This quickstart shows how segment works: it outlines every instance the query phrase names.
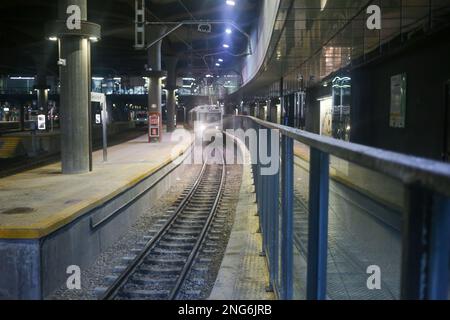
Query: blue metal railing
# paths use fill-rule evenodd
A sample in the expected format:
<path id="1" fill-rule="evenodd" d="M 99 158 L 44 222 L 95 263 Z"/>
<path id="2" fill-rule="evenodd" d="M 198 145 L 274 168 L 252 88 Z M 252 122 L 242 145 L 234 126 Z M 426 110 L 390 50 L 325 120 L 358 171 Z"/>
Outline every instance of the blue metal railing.
<path id="1" fill-rule="evenodd" d="M 309 171 L 308 232 L 306 283 L 306 299 L 327 299 L 327 271 L 330 163 L 330 156 L 335 156 L 355 164 L 393 178 L 403 183 L 406 189 L 405 208 L 402 221 L 400 299 L 448 299 L 449 291 L 450 215 L 450 165 L 443 163 L 404 155 L 324 137 L 246 116 L 232 116 L 224 119 L 224 129 L 269 129 L 267 135 L 257 134 L 257 163 L 252 165 L 261 230 L 263 237 L 262 250 L 268 261 L 270 280 L 270 285 L 281 299 L 293 299 L 294 259 L 293 255 L 294 241 L 294 140 L 310 147 Z M 270 140 L 275 133 L 280 139 L 280 171 L 271 175 L 262 175 L 261 171 L 267 166 L 260 161 L 260 148 L 266 143 L 269 156 L 272 152 Z"/>

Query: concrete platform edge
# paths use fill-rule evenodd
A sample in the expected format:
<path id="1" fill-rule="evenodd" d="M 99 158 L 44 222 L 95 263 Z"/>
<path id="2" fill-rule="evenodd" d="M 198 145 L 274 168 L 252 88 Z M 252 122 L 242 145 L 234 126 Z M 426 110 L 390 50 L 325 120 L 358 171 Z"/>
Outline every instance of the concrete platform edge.
<path id="1" fill-rule="evenodd" d="M 144 211 L 151 199 L 157 199 L 175 183 L 177 174 L 182 174 L 182 166 L 171 162 L 160 167 L 150 175 L 143 178 L 104 206 L 99 206 L 90 210 L 83 215 L 78 217 L 63 227 L 40 239 L 0 239 L 0 274 L 8 276 L 0 276 L 0 300 L 14 300 L 18 299 L 33 300 L 44 299 L 63 284 L 70 275 L 66 272 L 68 266 L 75 265 L 83 269 L 88 267 L 99 255 L 122 236 Z M 92 229 L 92 220 L 99 218 L 118 208 L 154 183 L 162 176 L 168 175 L 147 191 L 145 195 L 97 229 Z M 190 155 L 189 149 L 180 155 L 183 160 Z"/>

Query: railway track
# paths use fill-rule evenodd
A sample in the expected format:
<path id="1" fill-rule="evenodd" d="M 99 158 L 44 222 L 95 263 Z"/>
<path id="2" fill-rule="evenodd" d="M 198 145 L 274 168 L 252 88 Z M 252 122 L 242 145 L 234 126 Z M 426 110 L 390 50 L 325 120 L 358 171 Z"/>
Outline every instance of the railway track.
<path id="1" fill-rule="evenodd" d="M 182 292 L 183 286 L 188 278 L 192 268 L 200 258 L 201 252 L 208 245 L 207 238 L 216 216 L 224 189 L 225 175 L 225 161 L 221 164 L 209 164 L 207 159 L 203 165 L 198 176 L 190 189 L 185 192 L 185 196 L 179 202 L 176 208 L 169 210 L 170 216 L 160 230 L 147 242 L 143 248 L 100 297 L 100 299 L 107 300 L 147 299 L 152 300 L 173 300 L 178 298 Z"/>

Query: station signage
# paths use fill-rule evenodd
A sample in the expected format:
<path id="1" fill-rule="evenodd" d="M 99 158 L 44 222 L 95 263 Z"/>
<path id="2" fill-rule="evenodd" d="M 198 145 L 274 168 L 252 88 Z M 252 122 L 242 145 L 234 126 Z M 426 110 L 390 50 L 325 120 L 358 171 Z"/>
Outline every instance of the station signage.
<path id="1" fill-rule="evenodd" d="M 149 115 L 149 141 L 150 143 L 153 139 L 157 139 L 160 140 L 161 138 L 161 129 L 162 125 L 161 117 L 160 113 L 156 112 L 150 112 Z"/>
<path id="2" fill-rule="evenodd" d="M 38 130 L 46 130 L 46 116 L 44 115 L 38 115 Z"/>

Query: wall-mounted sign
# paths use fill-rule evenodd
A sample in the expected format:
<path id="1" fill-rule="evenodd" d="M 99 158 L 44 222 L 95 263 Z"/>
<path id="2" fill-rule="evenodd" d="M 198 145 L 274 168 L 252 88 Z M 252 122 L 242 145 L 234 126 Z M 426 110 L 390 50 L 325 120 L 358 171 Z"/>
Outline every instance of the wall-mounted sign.
<path id="1" fill-rule="evenodd" d="M 38 130 L 45 130 L 45 115 L 41 114 L 39 115 L 38 116 Z"/>
<path id="2" fill-rule="evenodd" d="M 96 124 L 101 124 L 101 114 L 96 114 L 95 116 L 95 120 Z"/>
<path id="3" fill-rule="evenodd" d="M 155 112 L 154 113 L 150 112 L 149 115 L 149 142 L 151 142 L 153 138 L 154 139 L 161 139 L 161 129 L 162 125 L 161 120 L 161 116 L 159 113 Z"/>
<path id="4" fill-rule="evenodd" d="M 391 77 L 391 92 L 390 115 L 390 127 L 397 128 L 405 128 L 406 112 L 406 101 L 407 81 L 407 77 L 405 73 Z"/>

